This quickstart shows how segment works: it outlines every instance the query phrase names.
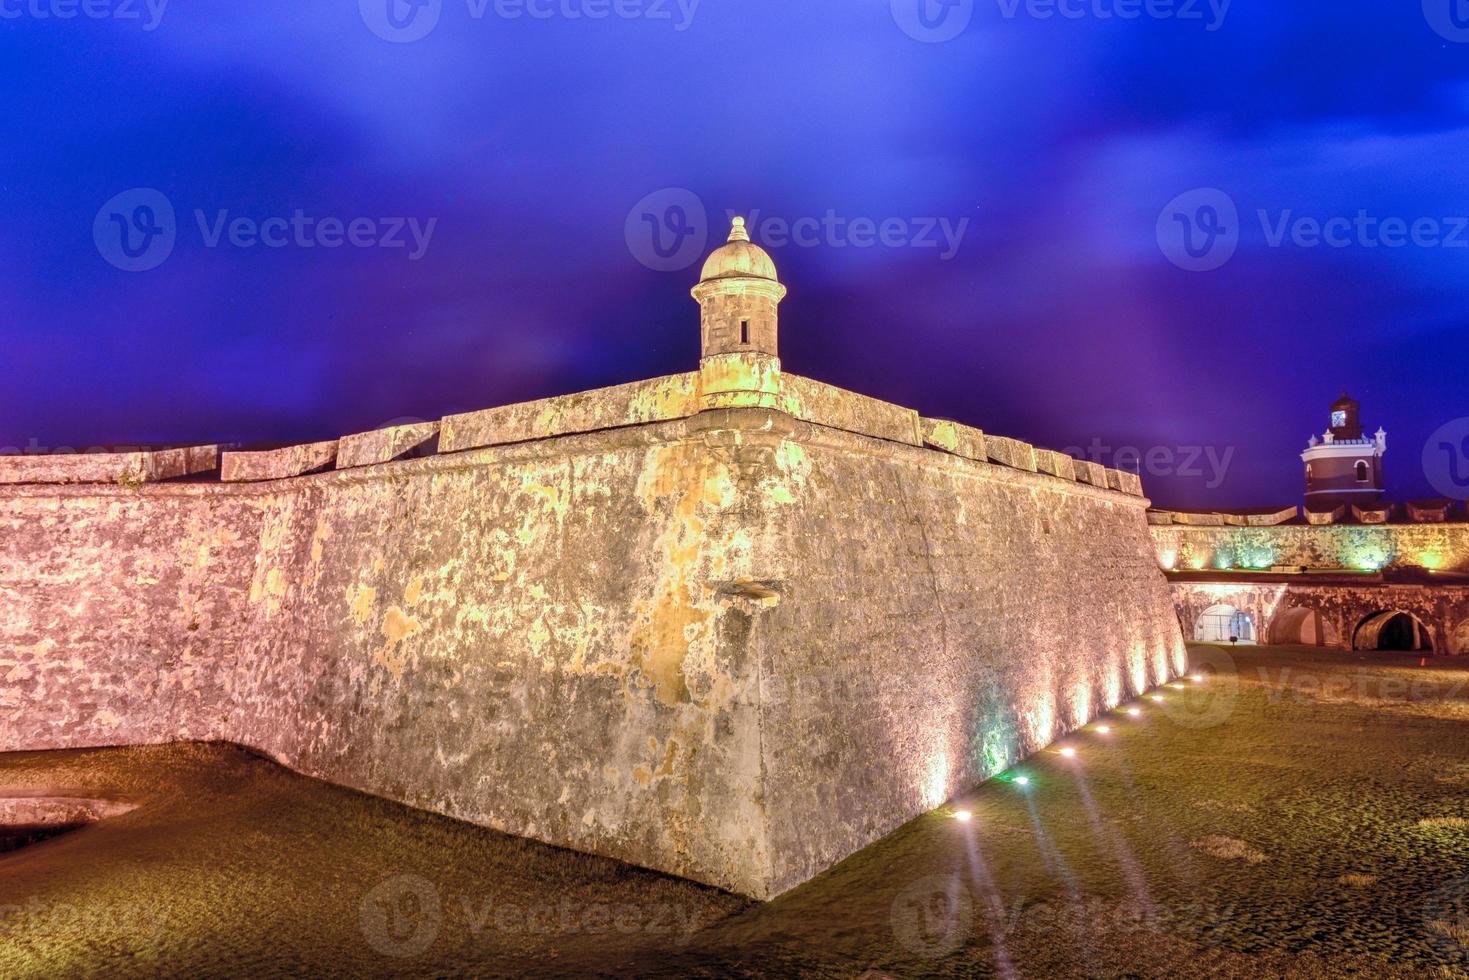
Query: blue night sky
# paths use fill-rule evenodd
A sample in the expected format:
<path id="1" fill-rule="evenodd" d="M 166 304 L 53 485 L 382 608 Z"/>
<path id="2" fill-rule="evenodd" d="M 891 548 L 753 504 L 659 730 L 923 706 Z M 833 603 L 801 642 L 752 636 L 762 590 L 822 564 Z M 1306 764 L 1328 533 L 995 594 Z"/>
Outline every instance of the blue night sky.
<path id="1" fill-rule="evenodd" d="M 1364 403 L 1364 422 L 1389 431 L 1389 490 L 1396 499 L 1433 495 L 1421 458 L 1429 433 L 1469 412 L 1469 153 L 1469 13 L 1443 0 L 1221 1 L 1062 0 L 1063 18 L 1044 0 L 424 0 L 235 3 L 86 0 L 93 14 L 65 18 L 82 0 L 0 0 L 0 269 L 6 383 L 0 387 L 0 446 L 27 448 L 140 442 L 299 441 L 695 368 L 698 355 L 697 263 L 659 259 L 654 244 L 701 254 L 723 238 L 729 211 L 749 214 L 791 290 L 781 314 L 786 369 L 1044 446 L 1157 449 L 1145 487 L 1164 506 L 1248 506 L 1301 501 L 1301 449 L 1344 386 Z M 1316 243 L 1310 227 L 1334 220 L 1333 244 Z"/>

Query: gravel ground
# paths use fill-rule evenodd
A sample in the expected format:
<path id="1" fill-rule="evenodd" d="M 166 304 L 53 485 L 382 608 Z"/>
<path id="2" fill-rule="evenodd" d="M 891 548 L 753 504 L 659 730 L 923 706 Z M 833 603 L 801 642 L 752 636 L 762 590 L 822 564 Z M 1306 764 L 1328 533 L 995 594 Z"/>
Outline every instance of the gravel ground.
<path id="1" fill-rule="evenodd" d="M 229 745 L 189 745 L 0 756 L 0 793 L 89 796 L 138 804 L 131 812 L 0 855 L 0 976 L 392 975 L 954 977 L 1469 977 L 1469 662 L 1296 649 L 1194 647 L 1190 668 L 1206 677 L 1137 702 L 1138 717 L 1116 712 L 1066 741 L 1074 758 L 1053 749 L 905 827 L 780 900 L 762 905 L 642 870 L 505 836 L 306 779 Z"/>

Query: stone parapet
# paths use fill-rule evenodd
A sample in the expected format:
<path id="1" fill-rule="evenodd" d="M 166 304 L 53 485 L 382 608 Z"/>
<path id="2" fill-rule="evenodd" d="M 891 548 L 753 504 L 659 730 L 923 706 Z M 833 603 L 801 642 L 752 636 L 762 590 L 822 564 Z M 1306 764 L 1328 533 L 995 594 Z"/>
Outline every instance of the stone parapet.
<path id="1" fill-rule="evenodd" d="M 1143 496 L 1141 478 L 1136 474 L 1125 471 L 1113 469 L 1106 470 L 1107 485 L 1112 489 L 1133 496 Z"/>
<path id="2" fill-rule="evenodd" d="M 0 456 L 0 485 L 29 484 L 118 484 L 125 485 L 151 483 L 211 472 L 219 466 L 219 446 L 209 445 L 147 452 L 27 455 Z"/>
<path id="3" fill-rule="evenodd" d="M 1176 513 L 1173 518 L 1176 523 L 1188 526 L 1201 527 L 1222 527 L 1226 525 L 1225 516 L 1220 513 Z"/>
<path id="4" fill-rule="evenodd" d="M 337 469 L 348 469 L 391 462 L 410 453 L 430 454 L 436 451 L 441 424 L 435 421 L 407 424 L 343 437 L 339 442 L 336 463 Z"/>
<path id="5" fill-rule="evenodd" d="M 453 453 L 472 449 L 688 417 L 699 410 L 699 373 L 691 372 L 654 379 L 444 417 L 439 447 L 440 453 Z"/>
<path id="6" fill-rule="evenodd" d="M 787 373 L 782 376 L 780 409 L 801 420 L 850 432 L 917 446 L 923 444 L 919 415 L 916 411 L 800 376 Z"/>
<path id="7" fill-rule="evenodd" d="M 1074 468 L 1077 482 L 1101 488 L 1108 488 L 1108 483 L 1106 475 L 1106 468 L 1100 464 L 1089 460 L 1074 460 Z"/>
<path id="8" fill-rule="evenodd" d="M 1446 499 L 1429 501 L 1411 501 L 1406 504 L 1406 512 L 1410 520 L 1416 523 L 1442 523 L 1446 522 L 1453 505 L 1452 501 Z"/>
<path id="9" fill-rule="evenodd" d="M 1298 507 L 1288 507 L 1275 512 L 1259 513 L 1227 512 L 1181 512 L 1162 509 L 1150 510 L 1149 524 L 1163 526 L 1177 523 L 1182 525 L 1201 526 L 1268 527 L 1289 523 L 1299 517 L 1300 511 Z"/>
<path id="10" fill-rule="evenodd" d="M 338 440 L 286 447 L 270 451 L 226 452 L 222 456 L 221 477 L 222 482 L 256 482 L 291 478 L 331 467 L 337 458 Z"/>
<path id="11" fill-rule="evenodd" d="M 1004 466 L 1029 472 L 1037 472 L 1035 449 L 1031 444 L 1019 440 L 991 435 L 987 435 L 985 445 L 990 461 Z"/>
<path id="12" fill-rule="evenodd" d="M 1037 471 L 1070 481 L 1077 481 L 1075 461 L 1071 456 L 1056 451 L 1043 449 L 1035 449 L 1035 456 Z"/>
<path id="13" fill-rule="evenodd" d="M 988 461 L 985 433 L 980 430 L 948 420 L 921 418 L 920 423 L 925 445 L 968 459 L 984 462 Z"/>
<path id="14" fill-rule="evenodd" d="M 1386 524 L 1390 518 L 1394 507 L 1390 504 L 1370 505 L 1365 506 L 1352 504 L 1350 509 L 1357 521 L 1365 525 Z"/>

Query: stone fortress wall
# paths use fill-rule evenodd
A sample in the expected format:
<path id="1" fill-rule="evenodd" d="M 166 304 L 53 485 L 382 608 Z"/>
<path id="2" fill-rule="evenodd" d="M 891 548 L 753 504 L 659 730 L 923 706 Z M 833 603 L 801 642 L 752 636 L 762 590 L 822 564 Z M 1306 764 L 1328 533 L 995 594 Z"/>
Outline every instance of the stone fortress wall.
<path id="1" fill-rule="evenodd" d="M 783 390 L 781 408 L 697 411 L 697 373 L 443 420 L 438 455 L 392 462 L 425 438 L 421 426 L 345 438 L 360 466 L 292 476 L 326 457 L 319 446 L 222 457 L 227 482 L 150 482 L 129 459 L 110 483 L 8 485 L 0 495 L 0 751 L 220 738 L 257 748 L 306 773 L 533 838 L 613 856 L 759 896 L 775 895 L 1178 668 L 1179 645 L 1147 536 L 1137 478 L 1089 465 L 1078 480 L 1055 455 L 799 378 Z M 101 479 L 103 460 L 81 456 L 50 461 Z"/>
<path id="2" fill-rule="evenodd" d="M 215 455 L 207 448 L 155 460 L 93 456 L 51 460 L 43 479 L 0 458 L 0 528 L 0 752 L 216 738 L 255 748 L 306 774 L 549 843 L 599 853 L 764 899 L 779 894 L 1120 702 L 1183 670 L 1183 642 L 1149 533 L 1138 478 L 784 373 L 770 352 L 709 351 L 696 372 L 263 453 Z"/>

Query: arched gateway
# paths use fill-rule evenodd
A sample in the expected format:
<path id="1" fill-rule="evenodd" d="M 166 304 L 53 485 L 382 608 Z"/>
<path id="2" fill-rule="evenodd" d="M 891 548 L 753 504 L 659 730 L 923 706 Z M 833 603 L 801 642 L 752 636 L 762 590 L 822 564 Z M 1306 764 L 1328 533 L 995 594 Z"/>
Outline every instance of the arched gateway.
<path id="1" fill-rule="evenodd" d="M 1200 614 L 1195 624 L 1194 637 L 1198 642 L 1217 643 L 1226 643 L 1236 640 L 1243 643 L 1252 643 L 1256 641 L 1254 620 L 1251 616 L 1228 604 L 1218 604 L 1210 607 Z"/>
<path id="2" fill-rule="evenodd" d="M 1353 648 L 1359 650 L 1430 652 L 1435 650 L 1431 630 L 1412 614 L 1399 610 L 1387 610 L 1371 614 L 1359 624 L 1354 635 Z"/>
<path id="3" fill-rule="evenodd" d="M 1278 613 L 1271 624 L 1270 639 L 1271 644 L 1335 647 L 1339 644 L 1336 628 L 1329 618 L 1316 609 L 1305 607 L 1291 607 Z"/>

